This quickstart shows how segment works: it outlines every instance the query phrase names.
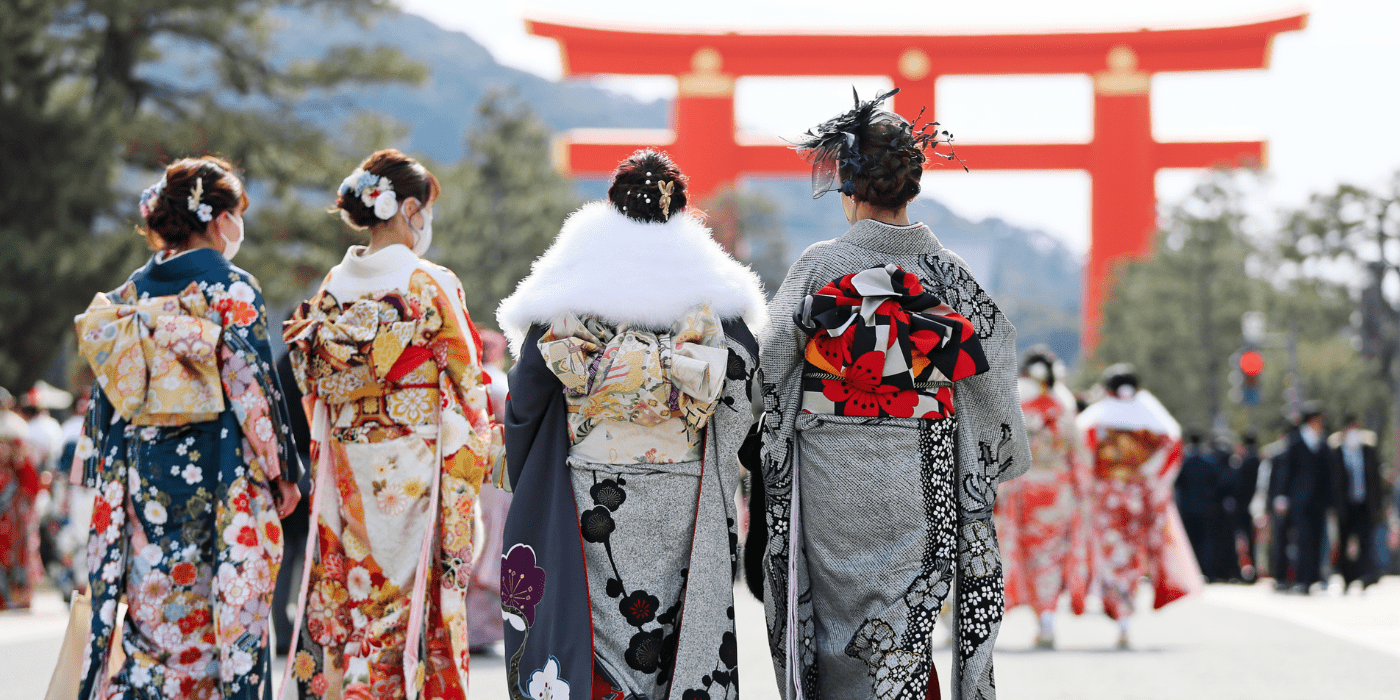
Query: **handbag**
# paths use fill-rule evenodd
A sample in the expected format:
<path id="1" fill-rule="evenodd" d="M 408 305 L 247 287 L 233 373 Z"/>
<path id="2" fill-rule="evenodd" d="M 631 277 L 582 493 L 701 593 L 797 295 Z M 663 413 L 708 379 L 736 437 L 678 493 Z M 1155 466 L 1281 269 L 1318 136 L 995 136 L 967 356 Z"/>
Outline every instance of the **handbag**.
<path id="1" fill-rule="evenodd" d="M 70 616 L 56 665 L 44 700 L 76 700 L 80 685 L 84 650 L 87 645 L 90 631 L 91 611 L 90 596 L 85 592 L 74 592 L 71 599 Z"/>
<path id="2" fill-rule="evenodd" d="M 89 643 L 91 618 L 91 601 L 88 593 L 75 591 L 71 598 L 69 619 L 56 665 L 44 700 L 77 700 L 82 674 L 82 667 L 85 650 Z M 108 667 L 110 672 L 121 668 L 125 660 L 125 655 L 120 643 L 122 610 L 118 609 L 118 620 L 113 629 L 114 645 Z"/>

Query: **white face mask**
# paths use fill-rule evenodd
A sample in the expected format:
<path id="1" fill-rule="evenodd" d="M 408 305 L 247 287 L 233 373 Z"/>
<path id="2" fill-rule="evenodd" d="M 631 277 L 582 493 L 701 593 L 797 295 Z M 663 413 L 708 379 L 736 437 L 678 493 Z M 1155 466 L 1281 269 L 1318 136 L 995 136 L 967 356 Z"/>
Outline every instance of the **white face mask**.
<path id="1" fill-rule="evenodd" d="M 413 233 L 413 239 L 412 252 L 421 257 L 426 254 L 431 245 L 432 239 L 432 223 L 433 219 L 431 210 L 425 209 L 419 209 L 424 219 L 424 226 L 420 229 L 414 226 L 410 217 L 405 213 L 403 214 L 406 222 Z"/>
<path id="2" fill-rule="evenodd" d="M 239 250 L 245 237 L 244 225 L 241 216 L 234 217 L 238 232 L 238 236 L 236 240 L 232 241 L 225 240 L 225 246 L 223 254 L 227 261 L 232 261 Z"/>

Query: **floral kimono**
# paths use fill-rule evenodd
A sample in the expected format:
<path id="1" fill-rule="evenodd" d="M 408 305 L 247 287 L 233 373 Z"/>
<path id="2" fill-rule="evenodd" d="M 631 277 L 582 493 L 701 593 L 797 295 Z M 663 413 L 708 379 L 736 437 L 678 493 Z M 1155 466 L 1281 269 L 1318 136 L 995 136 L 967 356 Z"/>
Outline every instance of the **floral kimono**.
<path id="1" fill-rule="evenodd" d="M 351 247 L 341 264 L 332 269 L 316 296 L 296 311 L 284 330 L 311 425 L 314 496 L 310 507 L 315 536 L 309 537 L 293 655 L 287 667 L 305 698 L 466 698 L 470 643 L 465 626 L 465 596 L 473 560 L 473 509 L 482 481 L 499 455 L 499 435 L 488 414 L 487 385 L 479 359 L 480 341 L 465 308 L 460 282 L 449 270 L 420 259 L 405 246 L 394 245 L 368 255 L 363 247 Z"/>
<path id="2" fill-rule="evenodd" d="M 98 379 L 76 455 L 83 485 L 96 490 L 88 549 L 89 588 L 92 598 L 91 638 L 85 653 L 80 698 L 150 697 L 239 698 L 271 697 L 269 634 L 273 586 L 282 557 L 282 532 L 274 501 L 277 479 L 295 482 L 300 470 L 269 347 L 263 302 L 255 279 L 209 248 L 165 258 L 160 253 L 116 291 L 99 295 L 76 321 L 79 349 Z M 112 679 L 107 674 L 117 604 L 124 597 L 128 607 L 120 638 L 127 661 Z"/>
<path id="3" fill-rule="evenodd" d="M 996 507 L 997 532 L 1003 553 L 1006 609 L 1028 604 L 1036 613 L 1053 612 L 1062 593 L 1070 592 L 1071 607 L 1077 614 L 1083 612 L 1088 583 L 1085 545 L 1083 494 L 1089 480 L 1086 461 L 1080 457 L 1080 442 L 1075 426 L 1076 407 L 1074 397 L 1062 383 L 1046 389 L 1038 379 L 1021 378 L 1020 393 L 1033 462 L 1026 474 L 1001 488 Z"/>
<path id="4" fill-rule="evenodd" d="M 567 221 L 555 242 L 497 313 L 518 360 L 511 372 L 505 423 L 509 479 L 514 495 L 506 524 L 501 579 L 501 607 L 506 620 L 507 681 L 510 698 L 695 700 L 738 697 L 738 648 L 734 626 L 733 581 L 737 568 L 737 509 L 733 498 L 739 479 L 738 449 L 753 421 L 749 398 L 758 350 L 749 327 L 763 324 L 763 297 L 757 277 L 722 251 L 699 222 L 681 214 L 664 223 L 637 223 L 602 202 L 587 205 Z"/>
<path id="5" fill-rule="evenodd" d="M 944 601 L 954 595 L 952 688 L 955 698 L 994 698 L 991 653 L 1002 615 L 1002 571 L 992 516 L 998 484 L 1027 470 L 1030 460 L 1016 389 L 1016 332 L 958 259 L 924 225 L 898 226 L 861 219 L 843 237 L 811 246 L 796 262 L 768 308 L 773 324 L 762 340 L 763 401 L 762 468 L 768 542 L 762 561 L 769 641 L 783 698 L 921 700 L 937 690 L 931 635 Z"/>
<path id="6" fill-rule="evenodd" d="M 1186 595 L 1202 591 L 1205 585 L 1174 502 L 1173 485 L 1183 457 L 1179 425 L 1151 393 L 1140 389 L 1130 398 L 1106 397 L 1087 408 L 1076 420 L 1092 459 L 1092 483 L 1090 487 L 1089 558 L 1094 585 L 1100 590 L 1106 613 L 1116 621 L 1132 616 L 1138 581 L 1146 575 L 1154 582 L 1154 608 L 1160 608 Z"/>
<path id="7" fill-rule="evenodd" d="M 19 415 L 0 407 L 0 610 L 26 608 L 30 606 L 33 584 L 30 573 L 31 564 L 27 528 L 39 487 L 39 479 L 33 454 L 26 444 L 27 424 Z"/>

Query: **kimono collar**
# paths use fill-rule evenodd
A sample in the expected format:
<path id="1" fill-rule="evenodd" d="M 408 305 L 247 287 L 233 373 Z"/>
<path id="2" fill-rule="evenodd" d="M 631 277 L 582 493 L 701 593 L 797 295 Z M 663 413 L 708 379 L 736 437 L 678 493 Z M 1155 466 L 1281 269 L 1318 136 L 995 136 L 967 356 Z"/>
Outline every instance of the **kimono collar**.
<path id="1" fill-rule="evenodd" d="M 232 270 L 233 266 L 221 253 L 211 248 L 199 248 L 162 261 L 158 260 L 159 254 L 153 256 L 143 269 L 149 279 L 162 282 L 176 282 L 205 276 L 212 272 Z"/>
<path id="2" fill-rule="evenodd" d="M 870 219 L 862 219 L 854 224 L 839 240 L 863 248 L 883 253 L 902 254 L 929 254 L 938 252 L 943 246 L 927 226 L 921 223 L 908 226 L 897 226 Z"/>
<path id="3" fill-rule="evenodd" d="M 341 263 L 341 269 L 346 273 L 356 277 L 371 278 L 391 273 L 406 266 L 417 264 L 420 259 L 407 247 L 401 244 L 394 244 L 367 255 L 367 246 L 351 246 L 347 251 Z"/>

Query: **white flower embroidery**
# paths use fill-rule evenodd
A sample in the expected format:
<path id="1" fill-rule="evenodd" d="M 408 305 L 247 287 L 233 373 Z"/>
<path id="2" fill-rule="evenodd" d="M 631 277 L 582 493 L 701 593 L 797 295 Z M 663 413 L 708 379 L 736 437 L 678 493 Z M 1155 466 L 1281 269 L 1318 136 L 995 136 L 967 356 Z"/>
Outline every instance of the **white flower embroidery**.
<path id="1" fill-rule="evenodd" d="M 405 512 L 408 506 L 409 499 L 401 483 L 390 483 L 376 494 L 377 503 L 381 511 L 387 515 L 394 516 L 400 515 Z"/>
<path id="2" fill-rule="evenodd" d="M 187 483 L 192 485 L 200 482 L 203 478 L 201 468 L 193 464 L 187 464 L 180 474 Z"/>
<path id="3" fill-rule="evenodd" d="M 143 509 L 143 513 L 146 520 L 154 524 L 164 524 L 167 519 L 167 513 L 165 507 L 156 500 L 147 501 Z"/>
<path id="4" fill-rule="evenodd" d="M 255 293 L 252 287 L 242 280 L 231 284 L 228 290 L 228 294 L 233 300 L 249 303 L 254 303 L 256 299 Z"/>
<path id="5" fill-rule="evenodd" d="M 368 598 L 370 594 L 372 584 L 370 574 L 365 568 L 356 566 L 347 573 L 346 584 L 349 595 L 352 600 L 364 600 Z"/>
<path id="6" fill-rule="evenodd" d="M 551 655 L 543 669 L 534 671 L 531 675 L 528 688 L 531 697 L 537 700 L 569 700 L 569 684 L 559 677 L 559 661 Z"/>

